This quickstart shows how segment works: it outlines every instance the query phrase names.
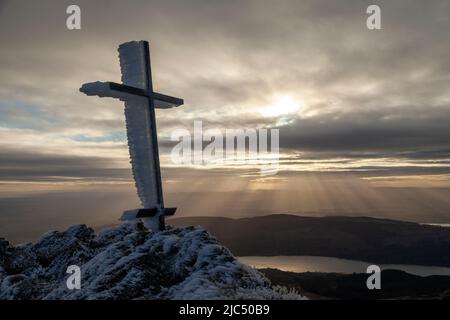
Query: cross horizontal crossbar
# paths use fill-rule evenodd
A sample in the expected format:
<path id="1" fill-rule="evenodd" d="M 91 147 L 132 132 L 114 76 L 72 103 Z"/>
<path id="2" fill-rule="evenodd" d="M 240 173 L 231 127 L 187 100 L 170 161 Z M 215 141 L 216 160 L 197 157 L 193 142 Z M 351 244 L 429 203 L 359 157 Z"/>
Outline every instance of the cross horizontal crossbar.
<path id="1" fill-rule="evenodd" d="M 155 216 L 159 214 L 160 213 L 164 216 L 171 216 L 175 214 L 176 210 L 176 208 L 161 208 L 163 209 L 155 208 L 148 208 L 144 209 L 140 209 L 128 210 L 124 212 L 121 218 L 122 221 L 133 220 L 139 218 L 146 218 Z"/>
<path id="2" fill-rule="evenodd" d="M 110 90 L 113 90 L 134 95 L 142 96 L 154 99 L 155 108 L 160 108 L 165 109 L 179 106 L 184 104 L 184 100 L 179 98 L 174 97 L 155 92 L 150 92 L 147 90 L 130 86 L 117 83 L 113 82 L 106 82 L 109 86 Z"/>

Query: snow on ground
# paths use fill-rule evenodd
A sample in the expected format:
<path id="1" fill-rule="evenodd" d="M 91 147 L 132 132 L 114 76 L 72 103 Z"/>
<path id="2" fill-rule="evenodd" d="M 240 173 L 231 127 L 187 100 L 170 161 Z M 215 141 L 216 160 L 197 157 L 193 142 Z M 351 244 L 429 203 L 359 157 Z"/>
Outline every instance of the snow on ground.
<path id="1" fill-rule="evenodd" d="M 280 288 L 272 288 L 269 281 L 259 272 L 239 262 L 228 249 L 222 246 L 206 231 L 197 227 L 174 228 L 158 233 L 150 232 L 139 223 L 135 224 L 123 224 L 96 234 L 93 230 L 85 225 L 75 225 L 62 232 L 51 231 L 45 234 L 35 243 L 13 246 L 5 240 L 0 239 L 0 299 L 301 299 L 299 295 Z M 78 265 L 81 269 L 81 289 L 68 290 L 66 283 L 69 276 L 66 272 L 68 265 Z"/>

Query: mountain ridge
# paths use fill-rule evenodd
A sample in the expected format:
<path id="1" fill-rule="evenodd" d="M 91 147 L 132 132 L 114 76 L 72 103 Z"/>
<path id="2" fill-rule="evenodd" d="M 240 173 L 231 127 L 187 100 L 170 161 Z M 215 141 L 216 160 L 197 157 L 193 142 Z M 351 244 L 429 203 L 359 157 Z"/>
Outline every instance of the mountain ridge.
<path id="1" fill-rule="evenodd" d="M 37 242 L 14 246 L 4 239 L 0 239 L 0 299 L 48 300 L 97 299 L 298 299 L 303 298 L 294 292 L 285 291 L 281 288 L 273 288 L 267 278 L 254 269 L 239 262 L 230 251 L 203 229 L 190 226 L 179 228 L 173 228 L 160 232 L 149 231 L 140 223 L 127 223 L 97 232 L 85 225 L 73 225 L 63 232 L 51 231 L 44 234 Z M 67 285 L 67 267 L 77 265 L 81 269 L 80 288 L 71 290 Z"/>

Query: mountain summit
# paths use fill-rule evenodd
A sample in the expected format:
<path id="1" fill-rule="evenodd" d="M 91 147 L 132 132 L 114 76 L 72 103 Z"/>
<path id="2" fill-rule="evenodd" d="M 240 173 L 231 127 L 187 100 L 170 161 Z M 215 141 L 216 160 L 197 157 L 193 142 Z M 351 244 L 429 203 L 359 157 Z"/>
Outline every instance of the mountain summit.
<path id="1" fill-rule="evenodd" d="M 262 274 L 238 261 L 233 255 L 205 230 L 195 227 L 186 227 L 174 228 L 158 233 L 152 232 L 138 224 L 123 224 L 97 233 L 85 225 L 75 225 L 62 232 L 52 231 L 45 234 L 35 243 L 13 246 L 7 241 L 0 238 L 0 299 L 297 299 L 302 297 L 280 288 L 272 288 L 271 284 Z M 81 270 L 81 288 L 69 290 L 66 283 L 70 274 L 65 272 L 70 265 L 78 265 Z"/>

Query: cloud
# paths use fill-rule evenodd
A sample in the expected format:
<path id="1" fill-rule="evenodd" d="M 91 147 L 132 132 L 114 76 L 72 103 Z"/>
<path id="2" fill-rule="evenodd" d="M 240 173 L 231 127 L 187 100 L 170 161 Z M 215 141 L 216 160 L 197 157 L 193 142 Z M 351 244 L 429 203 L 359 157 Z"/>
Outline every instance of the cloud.
<path id="1" fill-rule="evenodd" d="M 205 126 L 224 128 L 273 126 L 283 120 L 280 129 L 280 143 L 284 153 L 294 155 L 300 153 L 316 160 L 328 158 L 337 164 L 339 158 L 368 159 L 393 158 L 402 163 L 420 158 L 425 171 L 428 160 L 446 161 L 450 147 L 450 77 L 448 30 L 450 26 L 450 6 L 448 1 L 375 1 L 382 7 L 382 31 L 369 31 L 365 26 L 365 10 L 372 1 L 293 1 L 173 1 L 78 1 L 82 11 L 82 31 L 68 31 L 65 27 L 67 1 L 41 1 L 30 10 L 30 2 L 17 0 L 0 2 L 0 105 L 1 153 L 7 153 L 10 161 L 17 157 L 17 170 L 22 162 L 25 171 L 56 166 L 61 174 L 73 175 L 78 169 L 73 162 L 87 163 L 101 171 L 107 161 L 128 169 L 126 141 L 117 138 L 124 133 L 123 107 L 120 101 L 87 97 L 77 92 L 81 83 L 98 80 L 120 81 L 116 47 L 119 43 L 134 39 L 150 39 L 154 84 L 158 91 L 184 98 L 186 104 L 178 110 L 158 110 L 158 124 L 163 152 L 167 152 L 171 144 L 166 140 L 172 130 L 179 127 L 192 128 L 193 120 L 203 120 Z M 258 111 L 274 103 L 275 98 L 285 94 L 302 103 L 298 114 L 265 117 Z M 20 161 L 25 158 L 34 161 L 35 166 Z"/>
<path id="2" fill-rule="evenodd" d="M 450 107 L 434 107 L 426 112 L 420 107 L 398 107 L 386 113 L 374 110 L 368 111 L 356 111 L 352 112 L 340 111 L 328 114 L 298 119 L 289 126 L 280 128 L 280 138 L 281 146 L 285 148 L 302 149 L 320 151 L 334 151 L 335 153 L 351 151 L 377 151 L 381 153 L 386 152 L 413 151 L 417 152 L 440 149 L 448 150 L 450 143 Z M 413 111 L 405 113 L 405 108 Z"/>
<path id="3" fill-rule="evenodd" d="M 58 181 L 78 179 L 97 180 L 102 181 L 131 179 L 131 172 L 119 161 L 115 161 L 107 157 L 81 156 L 77 156 L 61 154 L 47 154 L 34 151 L 30 151 L 13 149 L 3 149 L 0 155 L 0 180 L 13 181 L 18 181 L 22 180 L 29 181 Z"/>

